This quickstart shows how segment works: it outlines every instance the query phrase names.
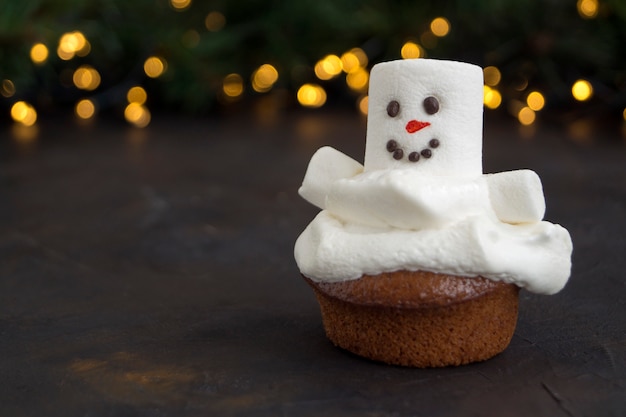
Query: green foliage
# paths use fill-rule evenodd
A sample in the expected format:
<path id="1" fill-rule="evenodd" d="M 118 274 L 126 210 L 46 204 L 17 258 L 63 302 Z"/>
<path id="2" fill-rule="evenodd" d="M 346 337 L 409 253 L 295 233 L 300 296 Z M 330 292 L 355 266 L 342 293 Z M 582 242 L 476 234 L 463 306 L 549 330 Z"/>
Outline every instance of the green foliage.
<path id="1" fill-rule="evenodd" d="M 518 98 L 524 95 L 514 87 L 522 78 L 530 88 L 540 88 L 555 107 L 572 106 L 569 89 L 573 81 L 582 77 L 589 79 L 601 93 L 594 104 L 604 109 L 621 111 L 626 103 L 626 2 L 619 0 L 601 0 L 598 17 L 584 20 L 577 12 L 575 1 L 545 0 L 455 0 L 438 2 L 373 0 L 360 1 L 354 0 L 195 0 L 187 10 L 177 11 L 165 0 L 3 0 L 0 4 L 0 79 L 10 79 L 16 86 L 16 95 L 0 101 L 5 108 L 20 98 L 53 106 L 71 106 L 80 97 L 91 96 L 103 107 L 124 106 L 125 91 L 129 86 L 139 84 L 148 88 L 152 103 L 193 113 L 215 108 L 224 75 L 238 72 L 246 81 L 258 66 L 266 62 L 275 65 L 280 74 L 277 86 L 294 93 L 301 83 L 316 81 L 312 68 L 317 60 L 330 53 L 339 54 L 357 45 L 365 50 L 372 64 L 380 61 L 399 58 L 401 45 L 410 38 L 419 43 L 434 16 L 444 16 L 451 22 L 452 30 L 448 35 L 425 48 L 429 57 L 464 60 L 482 65 L 497 65 L 503 73 L 502 91 L 506 98 Z M 64 62 L 55 53 L 61 34 L 80 30 L 91 43 L 91 53 Z M 87 93 L 67 84 L 67 74 L 82 64 L 92 65 L 102 76 L 102 83 L 96 91 Z M 148 79 L 143 72 L 143 61 L 152 54 L 163 56 L 169 65 L 164 76 L 156 80 Z M 37 42 L 43 42 L 50 49 L 50 57 L 43 66 L 34 65 L 29 58 L 30 47 Z M 214 33 L 205 27 L 205 18 L 210 11 L 219 11 L 226 17 L 226 25 Z M 330 88 L 346 90 L 338 97 L 350 97 L 347 87 L 331 81 Z"/>

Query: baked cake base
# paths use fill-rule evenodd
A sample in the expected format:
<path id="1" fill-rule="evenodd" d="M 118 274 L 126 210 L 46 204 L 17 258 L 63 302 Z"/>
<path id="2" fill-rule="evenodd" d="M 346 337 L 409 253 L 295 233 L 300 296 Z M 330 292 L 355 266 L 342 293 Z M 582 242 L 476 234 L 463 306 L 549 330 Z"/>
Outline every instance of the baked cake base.
<path id="1" fill-rule="evenodd" d="M 488 359 L 503 351 L 509 344 L 514 332 L 517 320 L 519 288 L 513 284 L 497 282 L 481 277 L 461 277 L 421 271 L 400 271 L 372 276 L 364 276 L 355 280 L 334 283 L 313 281 L 304 277 L 314 290 L 321 308 L 322 319 L 327 336 L 335 345 L 358 355 L 374 360 L 397 365 L 417 367 L 439 367 L 465 364 Z"/>

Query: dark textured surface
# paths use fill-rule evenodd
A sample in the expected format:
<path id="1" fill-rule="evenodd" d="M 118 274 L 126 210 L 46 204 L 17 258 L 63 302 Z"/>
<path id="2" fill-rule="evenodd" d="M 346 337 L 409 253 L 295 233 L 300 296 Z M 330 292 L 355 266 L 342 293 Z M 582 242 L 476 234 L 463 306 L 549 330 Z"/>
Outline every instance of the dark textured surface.
<path id="1" fill-rule="evenodd" d="M 324 335 L 317 302 L 295 266 L 291 250 L 296 237 L 318 211 L 295 195 L 310 157 L 316 148 L 329 144 L 361 161 L 364 147 L 364 123 L 351 115 L 300 113 L 269 124 L 251 120 L 192 121 L 158 118 L 143 132 L 101 121 L 97 129 L 77 127 L 67 120 L 41 121 L 35 142 L 16 141 L 7 125 L 0 129 L 0 416 L 136 416 L 195 415 L 288 416 L 539 416 L 622 416 L 626 414 L 626 147 L 618 131 L 586 131 L 580 124 L 574 132 L 558 127 L 539 128 L 533 138 L 522 138 L 514 126 L 499 122 L 486 123 L 485 172 L 523 168 L 535 169 L 543 180 L 547 201 L 547 219 L 568 227 L 574 241 L 573 275 L 567 287 L 555 296 L 540 296 L 521 291 L 519 325 L 507 351 L 488 361 L 463 367 L 423 370 L 387 366 L 364 360 L 333 347 Z"/>

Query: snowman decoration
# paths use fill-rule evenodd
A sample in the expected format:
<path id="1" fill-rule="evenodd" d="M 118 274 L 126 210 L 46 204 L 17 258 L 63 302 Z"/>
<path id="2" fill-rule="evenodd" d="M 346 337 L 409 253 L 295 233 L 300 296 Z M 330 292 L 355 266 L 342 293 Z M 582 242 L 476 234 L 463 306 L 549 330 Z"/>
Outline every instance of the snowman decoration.
<path id="1" fill-rule="evenodd" d="M 410 268 L 463 275 L 468 273 L 511 282 L 538 292 L 553 293 L 564 287 L 570 272 L 571 239 L 565 228 L 543 221 L 545 202 L 540 178 L 531 170 L 521 170 L 485 175 L 482 170 L 482 147 L 483 75 L 480 67 L 462 62 L 422 59 L 385 62 L 374 66 L 371 72 L 364 165 L 330 147 L 321 148 L 312 157 L 299 192 L 302 197 L 323 210 L 296 243 L 296 259 L 306 271 L 310 257 L 304 253 L 310 251 L 319 254 L 332 245 L 332 251 L 354 259 L 359 258 L 358 248 L 348 253 L 355 240 L 362 247 L 380 246 L 380 252 L 390 260 L 377 268 L 386 270 L 401 269 L 395 251 L 407 252 L 405 245 L 411 245 L 411 251 L 423 260 Z M 327 265 L 326 276 L 331 269 L 345 271 L 341 260 L 324 255 L 314 257 Z M 467 256 L 448 262 L 441 252 L 446 249 L 467 252 Z M 336 280 L 355 279 L 357 275 L 376 271 L 337 272 Z M 326 237 L 331 219 L 333 223 L 332 242 Z M 536 263 L 531 273 L 519 264 Z M 475 266 L 472 257 L 480 259 L 481 267 Z M 436 254 L 426 246 L 438 246 Z M 403 239 L 396 248 L 386 248 Z M 384 240 L 392 234 L 393 240 Z M 545 274 L 551 275 L 547 283 Z"/>

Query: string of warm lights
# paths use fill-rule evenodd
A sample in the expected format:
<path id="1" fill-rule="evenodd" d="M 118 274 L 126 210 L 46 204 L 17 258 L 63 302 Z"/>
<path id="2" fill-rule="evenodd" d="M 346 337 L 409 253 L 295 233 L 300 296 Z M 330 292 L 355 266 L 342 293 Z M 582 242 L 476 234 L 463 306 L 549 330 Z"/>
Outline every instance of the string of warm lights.
<path id="1" fill-rule="evenodd" d="M 318 59 L 310 68 L 311 75 L 308 79 L 300 80 L 293 87 L 296 102 L 301 106 L 309 108 L 319 108 L 325 105 L 329 97 L 328 85 L 336 85 L 337 80 L 344 80 L 346 89 L 354 96 L 357 109 L 363 114 L 367 114 L 367 92 L 372 58 L 364 48 L 355 46 L 341 53 L 329 53 Z M 524 126 L 535 124 L 539 113 L 547 106 L 546 93 L 529 87 L 528 79 L 517 81 L 514 87 L 505 83 L 501 69 L 494 65 L 484 67 L 484 107 L 490 111 L 504 107 Z M 275 63 L 265 62 L 251 71 L 248 81 L 242 72 L 231 72 L 221 76 L 221 81 L 215 88 L 215 96 L 224 105 L 240 100 L 249 88 L 255 94 L 264 94 L 274 90 L 278 84 L 283 89 L 287 85 L 296 83 L 293 79 L 287 80 L 294 68 L 283 68 Z M 143 62 L 143 81 L 139 79 L 127 88 L 123 116 L 128 123 L 142 129 L 149 125 L 152 117 L 148 105 L 150 80 L 163 80 L 170 69 L 170 64 L 176 72 L 176 62 L 165 52 L 146 57 Z M 103 83 L 101 74 L 96 65 L 80 61 L 80 65 L 68 66 L 61 72 L 61 84 L 70 83 L 72 87 L 85 93 L 74 103 L 74 114 L 79 120 L 88 121 L 94 118 L 101 109 L 98 94 Z M 439 16 L 432 19 L 420 35 L 406 38 L 400 47 L 390 58 L 417 59 L 430 56 L 440 40 L 455 32 L 453 25 L 447 17 Z M 59 35 L 56 47 L 56 57 L 67 64 L 91 56 L 94 46 L 81 30 L 72 30 Z M 10 107 L 10 115 L 14 122 L 26 127 L 35 125 L 37 121 L 37 111 L 32 103 L 18 96 L 15 84 L 10 78 L 4 78 L 0 85 L 0 95 L 8 100 L 14 100 Z M 54 57 L 50 52 L 53 48 L 42 41 L 36 41 L 30 49 L 30 60 L 34 66 L 45 67 Z M 571 86 L 571 99 L 580 102 L 588 101 L 595 95 L 591 80 L 578 78 Z M 218 11 L 209 11 L 202 21 L 204 29 L 210 33 L 216 33 L 228 27 L 226 15 Z M 578 0 L 576 6 L 579 16 L 586 20 L 598 18 L 600 9 L 599 0 Z M 201 35 L 197 28 L 190 28 L 183 33 L 181 43 L 191 50 L 199 44 Z M 192 7 L 192 0 L 168 0 L 172 11 L 186 13 Z M 622 114 L 626 121 L 626 107 Z"/>

